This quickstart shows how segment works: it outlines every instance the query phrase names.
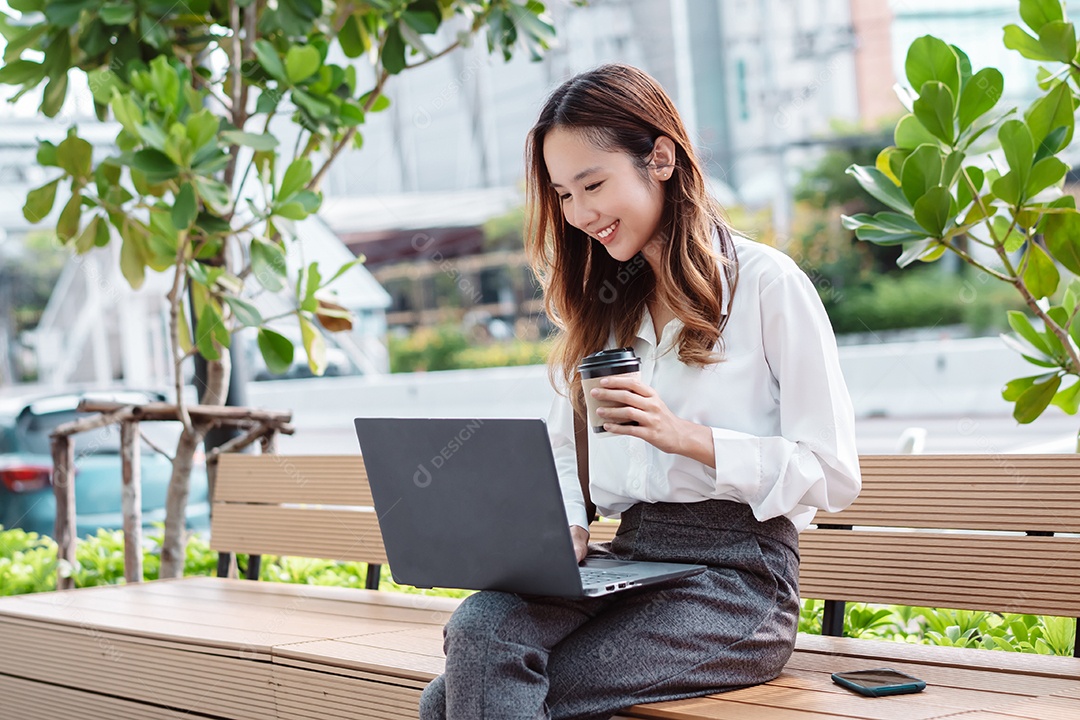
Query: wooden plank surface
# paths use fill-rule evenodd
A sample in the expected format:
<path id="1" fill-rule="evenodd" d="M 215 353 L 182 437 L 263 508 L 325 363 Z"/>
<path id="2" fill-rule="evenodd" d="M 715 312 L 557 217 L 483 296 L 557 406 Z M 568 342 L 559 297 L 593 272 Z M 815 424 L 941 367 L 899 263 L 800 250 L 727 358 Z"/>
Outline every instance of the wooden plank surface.
<path id="1" fill-rule="evenodd" d="M 214 502 L 229 502 L 279 504 L 315 504 L 372 507 L 373 503 L 362 458 L 357 455 L 318 456 L 225 454 L 220 457 Z"/>
<path id="2" fill-rule="evenodd" d="M 284 555 L 377 563 L 385 563 L 387 559 L 375 511 L 341 507 L 309 508 L 229 503 L 216 503 L 212 523 L 211 548 L 220 551 Z"/>
<path id="3" fill-rule="evenodd" d="M 800 592 L 803 597 L 951 608 L 966 608 L 1075 617 L 1080 613 L 1080 539 L 1067 537 L 1037 537 L 933 533 L 867 532 L 840 530 L 807 530 L 800 537 Z"/>

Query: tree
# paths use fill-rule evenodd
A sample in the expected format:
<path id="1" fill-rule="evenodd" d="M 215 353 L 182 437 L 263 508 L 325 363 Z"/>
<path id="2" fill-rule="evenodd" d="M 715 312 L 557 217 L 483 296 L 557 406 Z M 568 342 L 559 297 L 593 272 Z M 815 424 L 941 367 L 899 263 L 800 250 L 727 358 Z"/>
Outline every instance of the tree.
<path id="1" fill-rule="evenodd" d="M 1021 423 L 1033 422 L 1051 403 L 1074 415 L 1080 407 L 1080 381 L 1062 389 L 1063 380 L 1080 374 L 1080 279 L 1073 279 L 1059 295 L 1060 267 L 1080 275 L 1080 217 L 1073 197 L 1061 191 L 1068 167 L 1059 157 L 1071 144 L 1080 89 L 1080 55 L 1075 26 L 1067 20 L 1064 3 L 1057 0 L 1019 0 L 1019 14 L 1031 33 L 1014 24 L 1004 27 L 1004 45 L 1030 59 L 1050 64 L 1039 68 L 1038 78 L 1043 94 L 1021 113 L 1015 107 L 993 112 L 1003 92 L 1003 75 L 992 66 L 974 71 L 964 51 L 930 35 L 917 39 L 907 51 L 906 73 L 912 89 L 900 93 L 909 112 L 895 126 L 895 144 L 878 154 L 874 167 L 854 165 L 848 170 L 868 193 L 889 207 L 888 211 L 844 217 L 844 222 L 861 240 L 903 248 L 899 265 L 934 261 L 951 251 L 986 274 L 1015 287 L 1041 327 L 1036 327 L 1023 312 L 1009 311 L 1008 320 L 1016 334 L 1003 339 L 1042 371 L 1037 374 L 1008 382 L 1002 396 L 1014 405 L 1014 417 Z"/>
<path id="2" fill-rule="evenodd" d="M 203 404 L 222 404 L 227 393 L 229 336 L 240 327 L 258 327 L 258 345 L 270 371 L 282 372 L 293 363 L 293 342 L 269 328 L 250 298 L 255 291 L 277 293 L 287 289 L 284 243 L 293 241 L 294 223 L 317 211 L 321 202 L 320 183 L 344 149 L 360 145 L 365 117 L 390 105 L 384 89 L 392 76 L 436 60 L 485 32 L 488 50 L 509 59 L 519 42 L 537 59 L 554 38 L 542 4 L 533 0 L 286 0 L 189 0 L 183 3 L 159 0 L 10 0 L 20 17 L 0 16 L 0 30 L 7 42 L 0 82 L 22 86 L 14 99 L 44 83 L 40 112 L 53 118 L 64 104 L 71 75 L 86 74 L 98 119 L 113 117 L 120 125 L 114 154 L 95 163 L 91 145 L 72 128 L 62 143 L 41 142 L 37 162 L 58 169 L 57 178 L 29 192 L 23 213 L 34 223 L 50 215 L 61 186 L 70 191 L 55 228 L 60 241 L 80 253 L 120 241 L 120 270 L 134 288 L 141 286 L 147 269 L 172 274 L 170 318 L 178 412 L 184 428 L 177 448 L 169 494 L 161 577 L 181 575 L 184 555 L 184 513 L 193 454 L 209 425 L 192 422 L 183 401 L 181 363 L 196 352 L 208 361 L 207 386 L 199 392 Z M 326 358 L 322 332 L 350 328 L 350 315 L 325 289 L 350 266 L 327 270 L 312 262 L 295 277 L 295 318 L 313 372 L 321 374 Z M 272 120 L 286 116 L 298 133 L 296 147 L 286 152 L 271 131 Z M 375 82 L 364 87 L 353 63 L 334 64 L 330 52 L 338 49 L 348 58 L 371 62 Z M 436 52 L 427 45 L 440 39 L 446 46 Z M 449 23 L 458 31 L 451 42 L 447 38 Z M 183 301 L 190 294 L 190 320 Z"/>

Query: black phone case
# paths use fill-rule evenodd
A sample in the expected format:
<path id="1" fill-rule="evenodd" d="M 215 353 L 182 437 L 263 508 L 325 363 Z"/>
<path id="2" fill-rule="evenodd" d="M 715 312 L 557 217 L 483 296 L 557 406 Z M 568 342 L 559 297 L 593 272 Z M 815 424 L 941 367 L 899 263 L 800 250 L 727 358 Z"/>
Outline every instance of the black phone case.
<path id="1" fill-rule="evenodd" d="M 887 668 L 880 668 L 869 672 L 880 672 L 887 671 L 898 675 L 898 682 L 894 684 L 877 687 L 868 687 L 846 677 L 842 677 L 842 673 L 833 673 L 831 676 L 834 682 L 859 694 L 870 697 L 879 697 L 920 692 L 926 687 L 926 683 L 918 678 Z M 899 682 L 901 677 L 908 680 Z"/>

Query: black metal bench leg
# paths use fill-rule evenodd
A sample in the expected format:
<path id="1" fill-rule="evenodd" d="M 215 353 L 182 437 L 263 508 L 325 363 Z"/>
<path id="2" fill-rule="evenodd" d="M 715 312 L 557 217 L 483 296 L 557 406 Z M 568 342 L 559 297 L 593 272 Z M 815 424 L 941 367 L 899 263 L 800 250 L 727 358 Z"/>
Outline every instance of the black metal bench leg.
<path id="1" fill-rule="evenodd" d="M 381 576 L 381 564 L 368 564 L 365 581 L 365 588 L 367 589 L 378 590 Z"/>
<path id="2" fill-rule="evenodd" d="M 822 623 L 822 634 L 827 636 L 842 637 L 844 628 L 845 605 L 845 601 L 831 600 L 826 600 L 824 604 Z"/>
<path id="3" fill-rule="evenodd" d="M 218 556 L 217 569 L 217 577 L 222 578 L 227 578 L 229 575 L 229 570 L 232 559 L 232 553 L 226 552 L 220 552 Z"/>
<path id="4" fill-rule="evenodd" d="M 258 580 L 260 575 L 261 563 L 261 555 L 251 554 L 248 558 L 248 563 L 245 576 L 248 580 Z"/>

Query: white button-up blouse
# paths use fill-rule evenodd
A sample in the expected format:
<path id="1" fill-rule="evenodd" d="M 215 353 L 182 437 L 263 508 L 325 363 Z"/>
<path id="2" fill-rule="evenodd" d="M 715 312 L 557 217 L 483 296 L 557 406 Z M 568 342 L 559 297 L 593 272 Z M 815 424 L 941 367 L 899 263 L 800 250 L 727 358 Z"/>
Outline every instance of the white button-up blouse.
<path id="1" fill-rule="evenodd" d="M 861 481 L 855 442 L 853 409 L 839 363 L 835 338 L 826 313 L 811 281 L 787 255 L 766 245 L 736 236 L 734 240 L 740 271 L 730 316 L 722 336 L 724 361 L 701 368 L 682 364 L 673 345 L 682 324 L 676 317 L 668 323 L 657 340 L 651 318 L 646 312 L 632 346 L 641 359 L 642 381 L 655 389 L 674 415 L 712 428 L 716 470 L 688 457 L 663 452 L 641 439 L 613 434 L 589 435 L 590 494 L 601 515 L 614 517 L 637 502 L 695 502 L 720 498 L 748 504 L 760 522 L 785 514 L 801 532 L 811 522 L 818 508 L 836 512 L 850 504 L 859 492 Z M 566 397 L 557 394 L 547 421 L 569 523 L 587 528 L 588 522 L 577 474 L 572 408 Z"/>

